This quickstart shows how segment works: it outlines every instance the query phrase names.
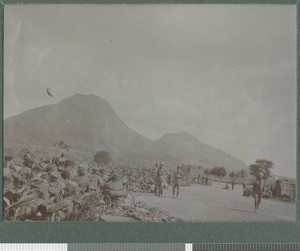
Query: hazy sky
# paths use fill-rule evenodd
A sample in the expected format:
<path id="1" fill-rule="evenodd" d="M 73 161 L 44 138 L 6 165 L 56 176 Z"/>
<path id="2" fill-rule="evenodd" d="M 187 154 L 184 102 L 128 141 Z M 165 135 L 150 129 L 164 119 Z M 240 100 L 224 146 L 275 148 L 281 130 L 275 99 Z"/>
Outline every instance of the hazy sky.
<path id="1" fill-rule="evenodd" d="M 249 164 L 260 158 L 272 159 L 276 166 L 275 173 L 295 177 L 296 171 L 296 5 L 5 5 L 5 57 L 4 84 L 5 88 L 4 117 L 9 117 L 38 106 L 57 103 L 63 99 L 76 93 L 96 94 L 107 100 L 114 108 L 118 114 L 131 128 L 152 139 L 158 138 L 167 132 L 189 132 L 204 142 L 235 156 Z M 46 95 L 46 88 L 50 88 L 54 95 L 54 99 Z"/>

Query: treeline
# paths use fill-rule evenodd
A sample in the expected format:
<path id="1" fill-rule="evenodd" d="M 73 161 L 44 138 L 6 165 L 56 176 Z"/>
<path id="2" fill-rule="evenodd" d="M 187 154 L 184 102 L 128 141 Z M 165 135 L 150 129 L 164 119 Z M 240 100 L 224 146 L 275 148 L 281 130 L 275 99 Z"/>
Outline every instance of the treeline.
<path id="1" fill-rule="evenodd" d="M 223 167 L 215 167 L 211 169 L 206 169 L 204 170 L 204 174 L 210 175 L 214 175 L 220 177 L 225 177 L 227 174 L 227 172 L 225 168 Z"/>
<path id="2" fill-rule="evenodd" d="M 204 170 L 204 174 L 208 175 L 212 175 L 216 176 L 220 178 L 225 177 L 227 175 L 232 178 L 240 178 L 244 179 L 246 176 L 246 170 L 243 169 L 238 171 L 233 171 L 229 173 L 227 171 L 223 166 L 219 167 L 215 167 L 211 169 L 206 169 Z"/>
<path id="3" fill-rule="evenodd" d="M 244 179 L 251 176 L 255 178 L 261 177 L 264 180 L 268 180 L 271 176 L 271 171 L 274 167 L 274 163 L 272 161 L 264 159 L 259 159 L 255 161 L 255 163 L 250 165 L 248 171 L 244 169 L 243 169 L 236 171 L 228 171 L 222 166 L 217 166 L 212 168 L 208 168 L 204 169 L 204 167 L 191 165 L 192 164 L 182 164 L 181 166 L 183 170 L 186 174 L 198 175 L 200 171 L 200 174 L 218 176 L 216 177 L 222 178 L 226 176 L 237 179 L 240 178 L 240 179 Z M 194 170 L 193 174 L 191 171 Z"/>

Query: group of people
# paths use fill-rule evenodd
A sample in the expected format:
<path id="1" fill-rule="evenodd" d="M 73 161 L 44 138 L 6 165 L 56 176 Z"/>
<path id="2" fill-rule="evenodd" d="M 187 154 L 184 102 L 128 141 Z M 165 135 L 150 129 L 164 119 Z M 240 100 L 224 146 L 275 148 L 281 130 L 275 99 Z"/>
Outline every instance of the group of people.
<path id="1" fill-rule="evenodd" d="M 264 174 L 260 173 L 255 177 L 255 180 L 250 184 L 252 185 L 247 185 L 245 180 L 243 180 L 243 196 L 248 196 L 252 195 L 254 199 L 254 205 L 255 213 L 258 209 L 262 198 L 268 198 L 272 196 L 279 197 L 281 196 L 281 188 L 280 181 L 277 177 L 275 180 L 275 186 L 273 190 L 273 192 L 269 185 L 267 185 L 265 181 L 263 183 L 263 175 Z"/>
<path id="2" fill-rule="evenodd" d="M 213 181 L 213 179 L 211 175 L 203 175 L 199 174 L 198 177 L 198 184 L 211 186 Z"/>
<path id="3" fill-rule="evenodd" d="M 113 189 L 116 185 L 118 179 L 121 187 L 126 190 L 130 184 L 137 183 L 140 189 L 147 190 L 152 183 L 155 195 L 161 197 L 168 187 L 172 187 L 172 195 L 178 197 L 182 182 L 185 176 L 182 168 L 179 164 L 174 172 L 166 168 L 164 163 L 156 163 L 154 169 L 150 170 L 124 170 L 116 175 L 117 173 L 111 165 L 97 164 L 95 163 L 91 166 L 80 163 L 76 163 L 72 160 L 64 158 L 64 153 L 49 160 L 41 159 L 37 162 L 34 156 L 30 151 L 26 150 L 22 157 L 23 161 L 22 166 L 15 165 L 13 157 L 9 155 L 5 156 L 3 173 L 5 212 L 7 217 L 13 220 L 24 220 L 28 219 L 37 220 L 52 220 L 57 221 L 64 220 L 73 210 L 75 205 L 79 205 L 88 193 L 93 192 L 102 192 L 106 189 Z M 254 199 L 254 205 L 255 213 L 258 209 L 262 198 L 265 193 L 270 190 L 262 181 L 263 175 L 259 174 L 251 185 L 251 193 Z M 273 193 L 281 194 L 280 182 L 276 180 Z M 246 196 L 249 187 L 244 179 L 242 184 L 243 188 L 243 196 Z M 226 185 L 225 189 L 229 189 L 230 183 L 232 191 L 235 185 L 235 181 L 233 177 L 231 182 Z M 204 177 L 207 184 L 211 183 L 212 178 L 198 175 L 198 180 Z M 112 182 L 114 186 L 109 187 Z"/>
<path id="4" fill-rule="evenodd" d="M 233 190 L 235 185 L 235 180 L 233 177 L 230 183 L 231 185 L 231 190 Z M 224 189 L 226 190 L 230 190 L 229 185 L 227 182 L 226 185 Z"/>
<path id="5" fill-rule="evenodd" d="M 178 197 L 181 184 L 184 175 L 180 165 L 178 165 L 175 172 L 174 173 L 170 173 L 165 167 L 164 163 L 160 163 L 160 164 L 156 163 L 155 166 L 156 179 L 155 186 L 155 195 L 161 197 L 163 196 L 163 191 L 167 189 L 170 186 L 172 186 L 172 195 Z"/>

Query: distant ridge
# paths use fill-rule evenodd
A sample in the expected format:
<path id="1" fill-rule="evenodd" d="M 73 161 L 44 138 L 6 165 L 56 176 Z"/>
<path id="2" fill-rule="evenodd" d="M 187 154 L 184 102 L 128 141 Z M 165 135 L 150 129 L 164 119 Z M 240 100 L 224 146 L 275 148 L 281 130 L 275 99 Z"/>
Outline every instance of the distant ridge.
<path id="1" fill-rule="evenodd" d="M 36 108 L 4 120 L 4 142 L 38 145 L 52 146 L 57 139 L 62 139 L 72 147 L 88 151 L 107 150 L 114 156 L 127 161 L 139 161 L 147 163 L 158 161 L 163 161 L 170 165 L 175 165 L 181 163 L 191 164 L 207 168 L 217 166 L 223 166 L 230 170 L 237 170 L 248 167 L 244 162 L 222 151 L 203 143 L 198 139 L 187 133 L 167 133 L 157 140 L 151 140 L 131 129 L 122 121 L 113 108 L 106 100 L 93 94 L 88 95 L 76 94 L 54 105 L 48 105 Z"/>

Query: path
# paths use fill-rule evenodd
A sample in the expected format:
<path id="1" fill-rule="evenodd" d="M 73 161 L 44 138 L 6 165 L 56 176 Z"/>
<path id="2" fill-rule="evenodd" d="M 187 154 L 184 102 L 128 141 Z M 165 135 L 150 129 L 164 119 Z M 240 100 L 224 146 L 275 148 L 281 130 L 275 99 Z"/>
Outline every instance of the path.
<path id="1" fill-rule="evenodd" d="M 235 186 L 234 191 L 221 189 L 226 185 L 219 183 L 215 183 L 211 186 L 205 186 L 194 184 L 188 187 L 182 187 L 178 198 L 173 198 L 171 192 L 171 187 L 166 192 L 165 197 L 158 197 L 153 194 L 136 194 L 136 201 L 141 201 L 146 203 L 150 207 L 157 207 L 168 210 L 172 216 L 178 217 L 185 221 L 259 221 L 293 221 L 295 216 L 295 203 L 290 203 L 265 199 L 263 199 L 258 212 L 254 213 L 254 202 L 252 197 L 242 197 L 242 187 L 239 185 Z"/>

